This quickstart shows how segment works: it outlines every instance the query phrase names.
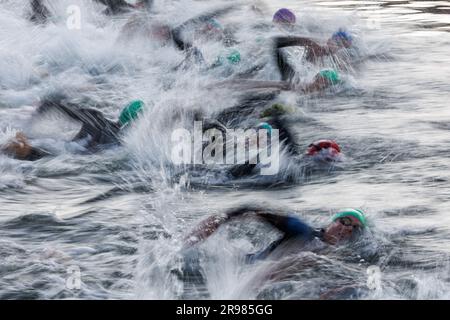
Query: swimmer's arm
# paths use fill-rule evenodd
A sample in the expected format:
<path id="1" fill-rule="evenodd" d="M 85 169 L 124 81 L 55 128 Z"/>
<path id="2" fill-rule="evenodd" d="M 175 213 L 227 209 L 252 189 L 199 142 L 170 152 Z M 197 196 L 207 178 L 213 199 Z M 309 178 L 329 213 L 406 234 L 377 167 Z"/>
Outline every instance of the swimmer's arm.
<path id="1" fill-rule="evenodd" d="M 276 50 L 277 65 L 283 81 L 287 81 L 292 79 L 295 73 L 295 70 L 287 60 L 285 56 L 281 50 Z"/>
<path id="2" fill-rule="evenodd" d="M 78 110 L 77 111 L 78 108 L 66 105 L 67 104 L 56 102 L 50 101 L 46 101 L 38 107 L 37 112 L 41 114 L 46 112 L 56 110 L 54 111 L 59 111 L 63 113 L 72 119 L 76 121 L 83 122 L 83 118 Z"/>
<path id="3" fill-rule="evenodd" d="M 246 262 L 248 263 L 252 263 L 256 261 L 257 260 L 262 260 L 268 257 L 277 247 L 283 243 L 287 239 L 284 237 L 281 238 L 273 242 L 266 248 L 258 252 L 246 255 Z"/>
<path id="4" fill-rule="evenodd" d="M 291 234 L 297 232 L 302 232 L 302 229 L 304 226 L 306 231 L 309 227 L 299 219 L 291 216 L 287 216 L 272 212 L 268 209 L 257 208 L 251 207 L 242 207 L 227 213 L 226 218 L 227 220 L 234 219 L 239 217 L 251 215 L 256 217 L 271 225 L 283 233 L 287 234 Z"/>
<path id="5" fill-rule="evenodd" d="M 314 61 L 318 58 L 329 54 L 329 52 L 323 47 L 314 41 L 308 38 L 298 37 L 277 37 L 274 41 L 276 50 L 287 47 L 296 46 L 303 46 L 307 49 L 306 53 L 306 60 L 310 61 L 310 62 Z"/>
<path id="6" fill-rule="evenodd" d="M 285 236 L 289 237 L 293 236 L 297 237 L 301 236 L 302 237 L 308 237 L 313 234 L 314 230 L 308 225 L 301 220 L 295 217 L 291 216 L 287 216 L 269 213 L 257 213 L 257 216 L 264 221 L 268 223 L 284 234 Z"/>
<path id="7" fill-rule="evenodd" d="M 228 212 L 224 215 L 215 215 L 208 218 L 199 223 L 189 235 L 185 238 L 185 242 L 186 246 L 191 246 L 204 241 L 205 240 L 219 229 L 220 226 L 233 219 L 242 216 L 247 213 L 255 213 L 255 211 L 261 210 L 257 208 L 246 207 L 242 207 Z"/>
<path id="8" fill-rule="evenodd" d="M 68 105 L 61 103 L 46 102 L 38 108 L 38 113 L 42 113 L 54 109 L 63 113 L 72 119 L 82 124 L 82 127 L 76 136 L 72 141 L 76 141 L 85 138 L 90 135 L 92 139 L 92 143 L 98 142 L 102 136 L 102 133 L 109 128 L 117 128 L 118 124 L 104 117 L 104 115 L 98 110 L 87 108 L 79 108 L 74 105 Z"/>
<path id="9" fill-rule="evenodd" d="M 294 46 L 302 46 L 307 47 L 315 51 L 320 51 L 323 49 L 322 48 L 319 44 L 312 40 L 308 38 L 302 37 L 278 37 L 274 38 L 274 43 L 275 49 L 277 49 Z"/>
<path id="10" fill-rule="evenodd" d="M 93 127 L 98 127 L 106 123 L 113 123 L 112 121 L 105 118 L 103 114 L 99 111 L 94 109 L 86 108 L 79 108 L 78 106 L 69 104 L 69 105 L 62 103 L 58 103 L 46 102 L 38 108 L 37 112 L 42 113 L 53 110 L 59 111 L 66 115 L 70 118 L 86 126 Z"/>

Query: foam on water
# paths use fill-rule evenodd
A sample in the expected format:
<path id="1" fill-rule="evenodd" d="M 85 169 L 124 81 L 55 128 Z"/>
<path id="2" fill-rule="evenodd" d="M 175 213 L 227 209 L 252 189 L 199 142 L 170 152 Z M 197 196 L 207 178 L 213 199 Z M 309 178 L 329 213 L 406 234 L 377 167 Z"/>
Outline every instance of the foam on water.
<path id="1" fill-rule="evenodd" d="M 53 156 L 34 162 L 23 162 L 0 155 L 0 242 L 0 298 L 22 298 L 265 299 L 317 298 L 336 287 L 364 287 L 362 298 L 448 299 L 448 193 L 448 122 L 450 115 L 444 93 L 449 91 L 447 76 L 449 34 L 440 30 L 448 24 L 441 14 L 429 12 L 433 2 L 418 6 L 413 0 L 399 7 L 396 2 L 314 1 L 251 2 L 227 1 L 155 1 L 150 16 L 152 22 L 168 23 L 172 27 L 202 12 L 235 4 L 238 10 L 217 19 L 234 34 L 243 61 L 237 65 L 223 65 L 209 72 L 198 66 L 175 69 L 186 57 L 170 45 L 159 45 L 140 34 L 129 38 L 121 31 L 131 15 L 105 16 L 101 5 L 89 0 L 46 1 L 53 17 L 43 26 L 26 21 L 27 1 L 1 1 L 0 12 L 0 145 L 6 143 L 19 131 L 25 132 L 33 144 L 50 151 Z M 292 33 L 325 42 L 335 30 L 345 26 L 354 36 L 356 48 L 316 66 L 296 58 L 302 50 L 289 50 L 298 71 L 298 82 L 307 84 L 324 66 L 342 69 L 343 86 L 321 94 L 301 95 L 287 91 L 274 100 L 295 107 L 290 117 L 301 151 L 318 139 L 336 139 L 343 149 L 343 161 L 322 166 L 313 161 L 295 161 L 283 152 L 279 175 L 232 180 L 224 167 L 173 165 L 171 135 L 176 128 L 191 128 L 194 113 L 208 119 L 237 104 L 243 93 L 239 88 L 218 85 L 252 64 L 268 63 L 254 79 L 280 80 L 268 38 L 288 32 L 270 26 L 272 14 L 281 5 L 296 11 L 298 24 Z M 366 210 L 372 231 L 358 246 L 316 253 L 302 253 L 249 265 L 244 262 L 245 254 L 262 249 L 278 235 L 263 225 L 251 222 L 226 226 L 200 246 L 184 251 L 183 238 L 202 219 L 248 202 L 289 211 L 315 225 L 324 226 L 337 209 L 354 206 Z M 143 115 L 128 132 L 121 147 L 91 155 L 70 140 L 80 127 L 61 115 L 36 115 L 35 108 L 45 95 L 62 92 L 77 102 L 100 109 L 109 119 L 117 119 L 122 107 L 132 100 L 141 99 L 146 105 Z M 194 39 L 209 65 L 230 49 L 201 37 Z M 383 284 L 381 290 L 367 290 L 367 267 L 380 266 Z M 81 291 L 67 288 L 67 268 L 77 265 L 82 275 Z M 81 30 L 67 28 L 68 5 L 81 7 Z M 248 128 L 260 122 L 257 114 L 241 122 Z M 428 21 L 434 30 L 423 30 Z M 419 9 L 426 15 L 413 16 Z"/>

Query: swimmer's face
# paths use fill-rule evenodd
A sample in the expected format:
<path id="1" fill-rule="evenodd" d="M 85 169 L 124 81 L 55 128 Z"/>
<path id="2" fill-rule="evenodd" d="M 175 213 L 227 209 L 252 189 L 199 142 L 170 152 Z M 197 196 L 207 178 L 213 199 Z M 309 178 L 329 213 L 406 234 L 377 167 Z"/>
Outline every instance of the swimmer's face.
<path id="1" fill-rule="evenodd" d="M 331 85 L 332 85 L 329 80 L 319 74 L 317 75 L 316 75 L 312 84 L 313 87 L 318 91 L 318 90 L 322 90 L 327 88 Z"/>
<path id="2" fill-rule="evenodd" d="M 350 240 L 355 234 L 361 230 L 362 226 L 358 219 L 351 216 L 347 216 L 339 218 L 332 223 L 327 227 L 325 231 L 324 236 L 325 241 L 333 245 Z"/>

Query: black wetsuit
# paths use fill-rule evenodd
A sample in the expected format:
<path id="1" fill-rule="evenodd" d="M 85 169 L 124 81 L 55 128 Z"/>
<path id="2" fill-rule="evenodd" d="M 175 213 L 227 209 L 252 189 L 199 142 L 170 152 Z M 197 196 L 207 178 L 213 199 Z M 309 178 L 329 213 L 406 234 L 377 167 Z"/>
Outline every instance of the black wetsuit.
<path id="1" fill-rule="evenodd" d="M 313 61 L 317 58 L 326 55 L 331 54 L 326 48 L 321 46 L 309 38 L 287 36 L 289 37 L 275 37 L 273 41 L 274 41 L 274 45 L 275 55 L 277 60 L 277 64 L 281 74 L 282 80 L 287 81 L 291 80 L 295 73 L 295 69 L 290 65 L 282 51 L 279 49 L 295 46 L 300 46 L 305 47 L 306 51 L 305 57 L 307 61 Z"/>
<path id="2" fill-rule="evenodd" d="M 82 124 L 82 127 L 79 132 L 72 141 L 80 141 L 86 139 L 88 140 L 87 149 L 92 150 L 108 146 L 120 144 L 120 137 L 121 127 L 119 123 L 106 119 L 102 113 L 98 110 L 89 108 L 81 108 L 77 105 L 56 99 L 45 99 L 38 108 L 38 113 L 43 113 L 47 111 L 60 111 L 72 119 Z"/>
<path id="3" fill-rule="evenodd" d="M 277 96 L 279 92 L 270 91 L 272 92 L 268 92 L 253 94 L 249 94 L 239 101 L 239 103 L 235 106 L 222 111 L 215 117 L 218 121 L 228 126 L 233 127 L 237 126 L 246 118 L 254 114 L 256 110 L 265 108 L 271 104 Z"/>

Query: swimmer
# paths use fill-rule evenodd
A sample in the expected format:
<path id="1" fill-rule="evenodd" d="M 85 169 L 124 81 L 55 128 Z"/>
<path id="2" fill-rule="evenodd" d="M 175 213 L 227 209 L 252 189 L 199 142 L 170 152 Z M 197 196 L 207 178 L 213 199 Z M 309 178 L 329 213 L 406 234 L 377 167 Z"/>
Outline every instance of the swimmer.
<path id="1" fill-rule="evenodd" d="M 139 100 L 134 101 L 127 105 L 122 111 L 117 121 L 113 121 L 106 118 L 99 110 L 88 108 L 80 108 L 78 105 L 65 101 L 63 97 L 45 98 L 38 108 L 38 113 L 42 114 L 49 111 L 59 111 L 73 120 L 82 124 L 82 127 L 78 133 L 72 141 L 77 142 L 85 146 L 85 148 L 91 151 L 102 149 L 110 145 L 117 145 L 121 143 L 120 138 L 125 130 L 139 117 L 144 108 L 144 103 Z"/>
<path id="2" fill-rule="evenodd" d="M 256 253 L 247 255 L 247 261 L 251 263 L 260 260 L 267 258 L 270 256 L 277 257 L 283 256 L 287 253 L 293 251 L 304 250 L 307 244 L 315 240 L 325 244 L 335 246 L 344 244 L 355 241 L 360 237 L 367 227 L 367 221 L 364 212 L 358 209 L 347 209 L 340 211 L 333 216 L 330 223 L 324 228 L 314 228 L 309 225 L 300 219 L 292 215 L 281 215 L 265 209 L 244 207 L 229 212 L 223 216 L 213 216 L 201 222 L 197 228 L 185 239 L 188 247 L 194 245 L 203 241 L 211 235 L 222 225 L 232 220 L 240 218 L 244 216 L 253 217 L 262 221 L 281 232 L 282 236 L 277 240 L 271 243 L 268 247 L 261 251 Z"/>
<path id="3" fill-rule="evenodd" d="M 316 141 L 309 145 L 306 154 L 307 157 L 310 157 L 316 161 L 325 162 L 333 162 L 342 161 L 342 155 L 340 146 L 336 142 L 332 140 L 320 140 Z"/>

